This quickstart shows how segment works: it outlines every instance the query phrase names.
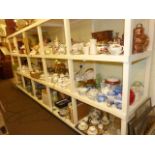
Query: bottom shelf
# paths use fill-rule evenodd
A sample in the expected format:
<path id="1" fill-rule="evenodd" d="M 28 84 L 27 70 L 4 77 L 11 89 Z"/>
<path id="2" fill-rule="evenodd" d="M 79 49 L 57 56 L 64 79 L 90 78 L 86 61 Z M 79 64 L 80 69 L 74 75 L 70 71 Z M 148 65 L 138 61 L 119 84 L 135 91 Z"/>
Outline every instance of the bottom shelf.
<path id="1" fill-rule="evenodd" d="M 94 119 L 95 117 L 93 116 L 94 114 L 94 112 L 92 112 L 92 115 L 91 117 L 90 114 L 86 116 L 79 121 L 76 126 L 76 128 L 82 132 L 83 134 L 88 135 L 119 135 L 121 134 L 121 130 L 120 127 L 121 129 L 120 123 L 121 125 L 120 119 L 116 118 L 116 117 L 111 115 L 110 119 L 105 112 L 106 115 L 103 115 L 102 118 L 98 119 Z"/>
<path id="2" fill-rule="evenodd" d="M 70 120 L 60 116 L 58 112 L 58 108 L 54 107 L 52 110 L 52 107 L 48 107 L 48 106 L 44 104 L 42 100 L 40 100 L 37 98 L 31 95 L 32 94 L 28 92 L 23 88 L 19 85 L 16 85 L 17 87 L 18 88 L 23 92 L 33 99 L 43 107 L 59 119 L 63 122 L 69 126 L 73 129 L 80 134 L 84 134 L 82 132 L 78 130 L 75 126 Z"/>

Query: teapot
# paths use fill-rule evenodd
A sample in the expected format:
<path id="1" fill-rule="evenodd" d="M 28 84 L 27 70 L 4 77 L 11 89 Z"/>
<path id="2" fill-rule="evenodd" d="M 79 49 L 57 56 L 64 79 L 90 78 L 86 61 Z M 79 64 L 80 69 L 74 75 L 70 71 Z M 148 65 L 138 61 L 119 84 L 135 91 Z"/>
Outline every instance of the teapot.
<path id="1" fill-rule="evenodd" d="M 119 44 L 111 44 L 108 48 L 109 52 L 113 55 L 118 55 L 122 54 L 123 50 L 123 46 L 122 46 Z"/>

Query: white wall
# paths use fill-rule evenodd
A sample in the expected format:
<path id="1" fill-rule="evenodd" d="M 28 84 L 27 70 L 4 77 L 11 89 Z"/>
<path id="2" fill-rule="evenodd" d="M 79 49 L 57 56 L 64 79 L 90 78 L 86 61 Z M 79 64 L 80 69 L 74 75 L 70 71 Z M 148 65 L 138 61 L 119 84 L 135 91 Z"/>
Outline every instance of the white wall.
<path id="1" fill-rule="evenodd" d="M 80 20 L 76 21 L 76 19 L 74 22 L 70 22 L 71 34 L 72 39 L 78 42 L 83 42 L 81 41 L 88 42 L 91 37 L 92 39 L 91 34 L 92 30 L 91 29 L 91 20 L 87 19 L 85 20 Z"/>
<path id="2" fill-rule="evenodd" d="M 150 83 L 150 89 L 148 90 L 150 90 L 149 94 L 150 94 L 152 100 L 152 104 L 155 105 L 155 38 L 154 38 L 154 42 L 153 46 L 152 57 L 151 72 Z M 155 31 L 154 33 L 154 37 L 155 37 Z"/>
<path id="3" fill-rule="evenodd" d="M 122 19 L 97 19 L 97 20 L 95 19 L 93 20 L 92 21 L 92 25 L 93 23 L 92 27 L 92 31 L 94 32 L 108 30 L 113 30 L 115 32 L 119 32 L 120 36 L 121 37 L 124 32 L 124 20 Z"/>
<path id="4" fill-rule="evenodd" d="M 44 38 L 47 37 L 51 39 L 52 41 L 56 39 L 56 36 L 61 43 L 65 43 L 65 42 L 64 27 L 63 26 L 61 27 L 43 27 L 43 36 Z"/>

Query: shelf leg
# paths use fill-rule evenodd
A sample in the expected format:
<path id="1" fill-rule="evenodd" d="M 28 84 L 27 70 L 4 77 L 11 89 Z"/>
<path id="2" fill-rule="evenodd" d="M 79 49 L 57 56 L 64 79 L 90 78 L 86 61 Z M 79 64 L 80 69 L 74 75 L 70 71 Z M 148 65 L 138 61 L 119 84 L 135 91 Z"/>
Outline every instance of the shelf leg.
<path id="1" fill-rule="evenodd" d="M 122 119 L 121 122 L 121 135 L 127 135 L 128 133 L 128 127 L 127 120 Z"/>
<path id="2" fill-rule="evenodd" d="M 72 98 L 72 104 L 73 114 L 74 124 L 77 124 L 78 120 L 77 107 L 77 103 L 75 98 Z"/>

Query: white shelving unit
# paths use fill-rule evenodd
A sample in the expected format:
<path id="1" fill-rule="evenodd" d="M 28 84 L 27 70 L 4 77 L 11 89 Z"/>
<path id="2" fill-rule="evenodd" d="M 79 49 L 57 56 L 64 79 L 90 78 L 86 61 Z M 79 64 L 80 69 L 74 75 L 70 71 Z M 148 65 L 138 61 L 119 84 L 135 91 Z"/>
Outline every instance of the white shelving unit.
<path id="1" fill-rule="evenodd" d="M 148 90 L 149 92 L 149 84 L 150 74 L 151 60 L 154 29 L 154 20 L 124 20 L 124 54 L 115 56 L 116 55 L 107 55 L 103 54 L 99 55 L 73 55 L 70 53 L 71 49 L 71 26 L 72 22 L 74 24 L 79 22 L 82 20 L 71 20 L 65 19 L 58 22 L 60 20 L 53 20 L 53 24 L 49 18 L 45 20 L 40 20 L 33 24 L 20 30 L 12 35 L 8 36 L 8 41 L 11 55 L 13 63 L 14 58 L 17 58 L 20 70 L 15 72 L 15 77 L 20 76 L 22 80 L 23 87 L 17 85 L 18 88 L 33 99 L 50 112 L 71 127 L 81 134 L 83 134 L 74 126 L 77 124 L 78 120 L 77 104 L 77 100 L 111 114 L 121 119 L 121 134 L 127 134 L 127 126 L 128 122 L 132 117 L 136 109 L 142 104 L 145 99 L 149 97 Z M 74 61 L 93 62 L 95 67 L 97 63 L 101 62 L 112 63 L 118 63 L 122 65 L 122 86 L 123 84 L 122 108 L 121 110 L 114 107 L 109 107 L 104 103 L 100 103 L 96 101 L 90 100 L 88 97 L 79 95 L 76 90 L 74 72 L 75 74 Z M 57 110 L 52 110 L 54 109 L 53 105 L 49 106 L 46 105 L 41 101 L 37 99 L 36 94 L 35 82 L 36 82 L 45 86 L 48 93 L 48 99 L 51 104 L 51 100 L 50 89 L 52 89 L 67 95 L 71 97 L 74 123 L 69 120 L 65 119 L 58 115 Z M 44 27 L 64 27 L 64 31 L 65 41 L 67 49 L 67 54 L 63 55 L 45 55 L 44 52 L 43 35 L 43 31 Z M 64 88 L 56 84 L 47 81 L 48 73 L 46 60 L 54 60 L 56 59 L 64 60 L 68 63 L 69 74 L 71 85 L 70 87 Z M 133 63 L 138 63 L 145 60 L 146 64 L 144 82 L 144 94 L 142 98 L 131 106 L 129 104 L 129 97 L 132 77 Z M 31 56 L 27 54 L 20 54 L 17 45 L 17 36 L 22 33 L 23 38 L 26 38 L 29 31 L 35 28 L 38 35 L 39 43 L 41 48 L 41 52 L 39 55 L 35 55 Z M 141 53 L 132 55 L 132 47 L 133 29 L 137 22 L 144 22 L 147 26 L 147 33 L 149 37 L 150 41 L 148 51 Z M 29 70 L 32 70 L 32 65 L 31 63 L 32 59 L 41 59 L 44 75 L 45 73 L 45 80 L 36 79 L 31 77 L 29 73 L 23 73 L 21 69 L 22 65 L 20 60 L 24 57 L 27 61 Z M 27 92 L 25 88 L 25 83 L 24 78 L 29 78 L 32 84 L 33 95 Z M 10 40 L 13 40 L 15 48 L 18 53 L 12 53 L 13 49 L 12 49 Z M 30 50 L 26 46 L 27 51 Z M 94 20 L 91 21 L 94 25 Z M 18 81 L 17 77 L 16 79 L 17 83 Z M 93 30 L 95 29 L 93 25 Z"/>

